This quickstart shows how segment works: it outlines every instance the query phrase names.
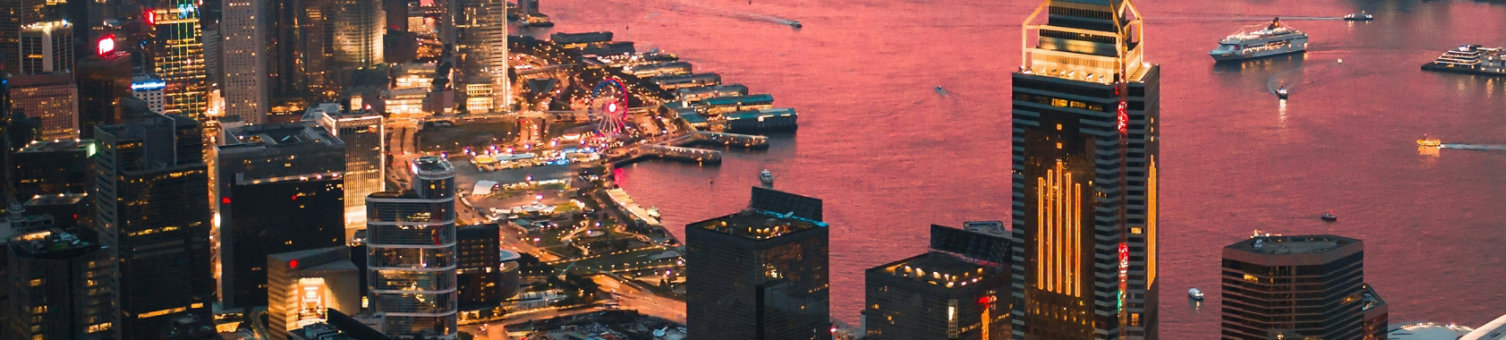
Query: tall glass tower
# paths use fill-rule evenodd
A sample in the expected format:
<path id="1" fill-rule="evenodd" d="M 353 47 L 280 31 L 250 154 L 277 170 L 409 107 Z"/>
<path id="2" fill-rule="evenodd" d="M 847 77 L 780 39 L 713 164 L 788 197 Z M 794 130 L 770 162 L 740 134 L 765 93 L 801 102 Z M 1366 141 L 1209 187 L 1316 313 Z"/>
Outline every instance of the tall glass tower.
<path id="1" fill-rule="evenodd" d="M 406 191 L 374 193 L 367 197 L 368 286 L 372 312 L 384 314 L 384 333 L 392 335 L 422 335 L 430 338 L 455 339 L 457 332 L 457 285 L 454 167 L 447 161 L 431 155 L 413 161 L 411 169 L 414 174 L 412 188 Z"/>
<path id="2" fill-rule="evenodd" d="M 204 48 L 201 37 L 200 14 L 196 1 L 173 0 L 165 3 L 163 7 L 153 9 L 147 23 L 155 26 L 156 43 L 153 53 L 156 74 L 166 83 L 166 100 L 164 114 L 180 114 L 196 119 L 202 118 L 207 108 L 207 91 Z"/>
<path id="3" fill-rule="evenodd" d="M 1013 254 L 1012 307 L 1014 339 L 1156 339 L 1157 184 L 1159 68 L 1143 60 L 1142 21 L 1130 0 L 1047 0 L 1023 23 L 1022 66 L 1013 75 L 1012 148 Z M 1047 15 L 1044 23 L 1035 20 L 1042 14 Z"/>

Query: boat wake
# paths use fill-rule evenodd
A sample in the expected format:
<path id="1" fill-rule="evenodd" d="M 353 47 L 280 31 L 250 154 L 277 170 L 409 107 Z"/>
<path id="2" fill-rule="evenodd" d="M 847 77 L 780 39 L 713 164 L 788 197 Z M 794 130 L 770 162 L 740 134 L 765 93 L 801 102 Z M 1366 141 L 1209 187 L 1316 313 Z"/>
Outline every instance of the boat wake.
<path id="1" fill-rule="evenodd" d="M 709 6 L 699 4 L 694 1 L 688 2 L 654 3 L 647 1 L 631 1 L 607 0 L 622 4 L 693 15 L 706 15 L 753 22 L 763 22 L 795 27 L 801 26 L 799 21 L 768 14 L 747 12 Z"/>
<path id="2" fill-rule="evenodd" d="M 1440 149 L 1470 150 L 1479 151 L 1499 151 L 1506 152 L 1506 145 L 1498 144 L 1476 144 L 1454 143 L 1446 143 L 1439 146 Z"/>
<path id="3" fill-rule="evenodd" d="M 1331 17 L 1325 16 L 1288 16 L 1273 15 L 1269 16 L 1180 16 L 1158 17 L 1155 20 L 1179 21 L 1202 22 L 1254 22 L 1269 21 L 1273 18 L 1279 18 L 1283 21 L 1341 21 L 1345 19 L 1340 16 L 1335 16 Z"/>

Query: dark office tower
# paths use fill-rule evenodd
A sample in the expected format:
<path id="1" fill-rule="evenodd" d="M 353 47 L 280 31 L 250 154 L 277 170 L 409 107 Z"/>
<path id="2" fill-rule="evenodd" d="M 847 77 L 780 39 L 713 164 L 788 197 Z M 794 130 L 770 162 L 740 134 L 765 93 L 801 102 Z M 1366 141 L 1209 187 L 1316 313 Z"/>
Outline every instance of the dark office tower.
<path id="1" fill-rule="evenodd" d="M 867 339 L 1005 339 L 1010 332 L 1008 287 L 1010 278 L 1007 254 L 1010 244 L 1001 222 L 967 222 L 963 230 L 937 225 L 931 226 L 931 251 L 920 255 L 871 268 L 866 271 L 866 306 L 863 314 Z"/>
<path id="2" fill-rule="evenodd" d="M 95 226 L 101 244 L 117 260 L 118 280 L 112 288 L 117 293 L 122 337 L 126 339 L 154 339 L 206 329 L 213 331 L 209 308 L 214 299 L 214 282 L 211 270 L 210 238 L 211 218 L 208 202 L 208 178 L 203 156 L 202 133 L 199 123 L 185 116 L 144 113 L 145 102 L 128 97 L 121 105 L 129 110 L 128 124 L 98 126 L 95 133 L 99 146 L 95 156 L 94 179 L 89 195 L 94 198 Z"/>
<path id="3" fill-rule="evenodd" d="M 414 174 L 411 189 L 400 192 L 386 192 L 371 194 L 367 199 L 367 217 L 368 279 L 370 310 L 374 313 L 384 313 L 383 329 L 387 334 L 397 336 L 423 336 L 431 338 L 454 339 L 457 333 L 455 190 L 455 169 L 447 160 L 427 155 L 410 163 Z"/>
<path id="4" fill-rule="evenodd" d="M 539 6 L 539 0 L 518 0 L 519 12 L 524 15 L 539 15 L 540 13 L 538 6 Z"/>
<path id="5" fill-rule="evenodd" d="M 72 71 L 75 59 L 74 48 L 73 24 L 65 20 L 54 20 L 31 23 L 22 27 L 19 56 L 21 57 L 20 74 L 68 73 Z"/>
<path id="6" fill-rule="evenodd" d="M 20 56 L 18 55 L 20 43 L 20 32 L 23 24 L 22 11 L 24 0 L 0 0 L 0 74 L 17 72 L 20 68 Z"/>
<path id="7" fill-rule="evenodd" d="M 498 224 L 486 224 L 458 227 L 457 232 L 458 291 L 460 309 L 471 309 L 498 306 L 505 298 L 501 293 L 505 292 L 501 285 L 503 277 Z"/>
<path id="8" fill-rule="evenodd" d="M 216 195 L 218 253 L 220 273 L 218 290 L 222 309 L 232 309 L 263 305 L 267 300 L 267 282 L 266 259 L 268 254 L 340 246 L 345 245 L 343 175 L 345 167 L 344 144 L 327 131 L 307 123 L 272 125 L 253 125 L 225 130 L 224 145 L 217 146 L 218 161 Z"/>
<path id="9" fill-rule="evenodd" d="M 195 0 L 165 0 L 152 10 L 156 40 L 151 43 L 154 71 L 166 84 L 165 92 L 166 100 L 164 114 L 180 114 L 197 119 L 203 115 L 207 107 L 206 61 L 201 36 L 200 14 Z"/>
<path id="10" fill-rule="evenodd" d="M 51 226 L 67 232 L 77 234 L 87 232 L 82 228 L 87 228 L 92 225 L 92 217 L 90 213 L 86 194 L 80 193 L 46 195 L 29 199 L 22 205 L 26 214 L 51 216 L 52 220 Z"/>
<path id="11" fill-rule="evenodd" d="M 1015 245 L 1012 258 L 1013 332 L 1015 339 L 1157 339 L 1157 220 L 1157 127 L 1159 88 L 1158 66 L 1144 61 L 1138 12 L 1129 0 L 1050 1 L 1044 2 L 1026 22 L 1022 53 L 1023 66 L 1013 74 L 1012 132 L 1012 241 Z M 1045 23 L 1036 22 L 1037 14 L 1047 14 Z"/>
<path id="12" fill-rule="evenodd" d="M 132 58 L 130 53 L 122 49 L 112 49 L 101 52 L 97 49 L 79 60 L 75 72 L 79 95 L 78 110 L 78 127 L 81 138 L 93 138 L 95 126 L 123 124 L 119 103 L 122 98 L 132 96 Z M 113 43 L 106 47 L 114 47 Z"/>
<path id="13" fill-rule="evenodd" d="M 6 333 L 0 333 L 0 337 L 10 339 L 118 339 L 118 313 L 114 306 L 114 292 L 108 287 L 113 259 L 97 243 L 81 239 L 76 235 L 55 228 L 21 234 L 11 239 L 3 250 L 9 253 L 4 286 L 10 295 L 0 314 Z"/>
<path id="14" fill-rule="evenodd" d="M 1229 245 L 1223 249 L 1222 280 L 1222 339 L 1370 339 L 1378 334 L 1366 332 L 1366 310 L 1367 300 L 1363 269 L 1363 241 L 1332 235 L 1305 235 L 1301 236 L 1258 236 Z"/>
<path id="15" fill-rule="evenodd" d="M 775 192 L 791 200 L 814 203 L 814 209 L 798 209 L 766 210 L 757 208 L 757 204 L 741 212 L 687 225 L 686 230 L 687 245 L 686 262 L 688 337 L 695 338 L 756 339 L 830 339 L 828 230 L 826 223 L 802 216 L 798 211 L 820 215 L 820 200 Z"/>
<path id="16" fill-rule="evenodd" d="M 14 160 L 12 173 L 16 179 L 14 186 L 15 198 L 17 202 L 23 202 L 41 196 L 54 196 L 67 193 L 86 193 L 86 180 L 89 175 L 90 155 L 95 148 L 92 140 L 81 141 L 69 139 L 56 141 L 40 141 L 27 145 L 13 155 Z"/>
<path id="17" fill-rule="evenodd" d="M 306 121 L 311 121 L 328 130 L 344 143 L 345 147 L 344 157 L 346 161 L 344 179 L 346 237 L 352 236 L 356 230 L 366 228 L 366 198 L 368 194 L 385 191 L 385 164 L 384 157 L 385 145 L 383 117 L 377 112 L 366 110 L 343 111 L 338 104 L 327 103 L 318 105 L 308 110 L 302 118 Z"/>

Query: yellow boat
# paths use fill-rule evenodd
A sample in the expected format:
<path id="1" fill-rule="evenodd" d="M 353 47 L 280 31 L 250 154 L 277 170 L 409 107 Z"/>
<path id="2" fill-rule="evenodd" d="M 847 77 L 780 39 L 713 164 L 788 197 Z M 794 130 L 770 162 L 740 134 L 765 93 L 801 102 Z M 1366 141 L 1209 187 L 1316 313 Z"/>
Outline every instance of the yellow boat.
<path id="1" fill-rule="evenodd" d="M 1425 136 L 1424 138 L 1417 140 L 1417 144 L 1422 147 L 1440 147 L 1442 142 L 1438 139 Z"/>

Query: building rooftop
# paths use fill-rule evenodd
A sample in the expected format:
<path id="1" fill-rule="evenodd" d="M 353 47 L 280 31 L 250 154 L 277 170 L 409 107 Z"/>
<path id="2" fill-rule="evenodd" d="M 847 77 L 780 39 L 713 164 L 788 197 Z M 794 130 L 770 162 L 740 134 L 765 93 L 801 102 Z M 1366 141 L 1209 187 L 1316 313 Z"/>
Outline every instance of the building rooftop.
<path id="1" fill-rule="evenodd" d="M 1272 236 L 1259 236 L 1244 240 L 1226 247 L 1228 249 L 1267 255 L 1280 255 L 1291 254 L 1295 255 L 1308 254 L 1322 254 L 1360 241 L 1355 239 L 1332 235 L 1316 235 Z"/>
<path id="2" fill-rule="evenodd" d="M 283 146 L 302 145 L 326 143 L 331 144 L 342 143 L 327 131 L 310 124 L 299 123 L 287 124 L 251 125 L 226 130 L 226 146 L 256 145 L 269 146 Z"/>
<path id="3" fill-rule="evenodd" d="M 727 113 L 723 114 L 724 119 L 729 120 L 752 119 L 757 119 L 760 117 L 782 117 L 795 115 L 796 113 L 793 108 L 770 108 L 754 111 L 742 111 Z"/>
<path id="4" fill-rule="evenodd" d="M 691 224 L 686 228 L 696 228 L 713 231 L 754 240 L 767 240 L 803 231 L 826 227 L 827 223 L 794 216 L 792 213 L 777 213 L 753 209 L 748 209 L 738 213 Z"/>
<path id="5" fill-rule="evenodd" d="M 83 193 L 65 193 L 67 194 L 45 195 L 36 196 L 25 202 L 25 206 L 33 207 L 36 206 L 69 205 L 77 204 L 87 197 L 87 194 Z"/>
<path id="6" fill-rule="evenodd" d="M 585 32 L 583 33 L 555 33 L 550 36 L 551 40 L 559 44 L 587 43 L 611 41 L 613 38 L 613 32 Z"/>
<path id="7" fill-rule="evenodd" d="M 1494 320 L 1489 322 L 1461 337 L 1460 340 L 1499 340 L 1506 339 L 1506 314 Z"/>
<path id="8" fill-rule="evenodd" d="M 959 288 L 1003 274 L 995 268 L 965 260 L 958 256 L 937 252 L 928 252 L 916 256 L 870 269 L 870 272 L 876 271 L 889 276 L 908 279 L 948 288 Z"/>
<path id="9" fill-rule="evenodd" d="M 754 103 L 772 103 L 774 99 L 770 94 L 755 94 L 753 95 L 731 96 L 711 98 L 703 100 L 701 103 L 708 106 L 733 105 L 738 105 Z"/>
<path id="10" fill-rule="evenodd" d="M 19 251 L 32 256 L 38 256 L 52 254 L 59 254 L 74 251 L 94 248 L 94 244 L 83 240 L 72 234 L 58 229 L 50 229 L 20 234 L 11 239 Z"/>
<path id="11" fill-rule="evenodd" d="M 1362 299 L 1364 304 L 1361 310 L 1368 311 L 1378 307 L 1385 307 L 1386 303 L 1374 289 L 1370 284 L 1366 283 L 1363 286 Z"/>
<path id="12" fill-rule="evenodd" d="M 413 165 L 416 170 L 426 172 L 447 172 L 454 171 L 453 165 L 448 161 L 436 156 L 425 156 L 413 161 Z"/>
<path id="13" fill-rule="evenodd" d="M 33 141 L 22 148 L 18 153 L 46 152 L 62 152 L 79 150 L 80 148 L 91 147 L 94 141 L 92 140 L 84 140 L 68 139 L 70 140 L 37 141 Z"/>

